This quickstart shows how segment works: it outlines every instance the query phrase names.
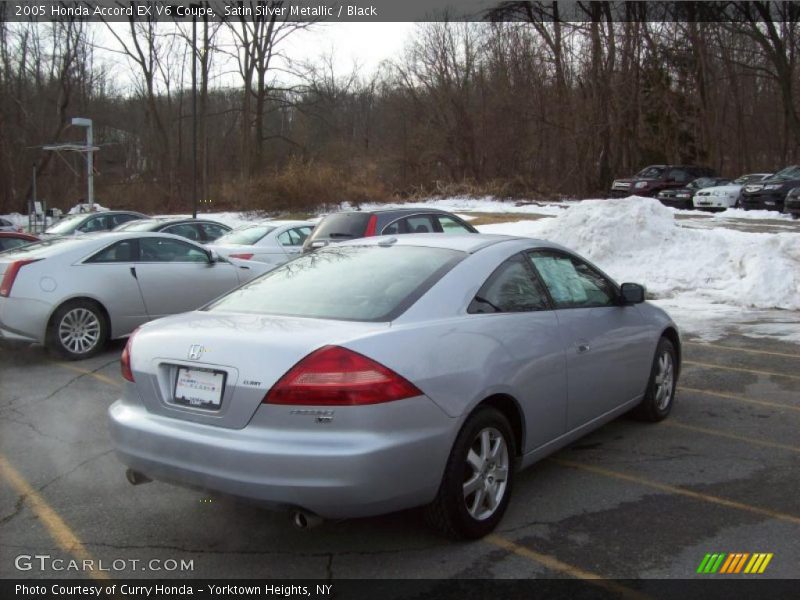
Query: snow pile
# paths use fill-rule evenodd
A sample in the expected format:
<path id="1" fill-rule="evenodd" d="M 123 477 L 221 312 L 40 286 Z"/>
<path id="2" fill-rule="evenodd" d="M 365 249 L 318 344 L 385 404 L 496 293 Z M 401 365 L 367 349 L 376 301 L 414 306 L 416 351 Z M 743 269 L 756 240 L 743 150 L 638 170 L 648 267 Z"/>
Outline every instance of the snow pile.
<path id="1" fill-rule="evenodd" d="M 746 210 L 734 208 L 729 208 L 724 211 L 713 214 L 713 219 L 719 220 L 730 219 L 761 220 L 785 220 L 792 221 L 791 215 L 775 211 L 763 210 Z"/>
<path id="2" fill-rule="evenodd" d="M 73 215 L 94 212 L 99 212 L 108 211 L 109 209 L 97 203 L 92 204 L 86 203 L 79 203 L 74 206 L 69 210 L 67 214 Z"/>
<path id="3" fill-rule="evenodd" d="M 480 226 L 482 232 L 531 236 L 557 242 L 589 258 L 616 280 L 642 283 L 655 298 L 763 309 L 773 308 L 800 310 L 800 233 L 756 233 L 723 229 L 701 230 L 682 227 L 675 221 L 675 212 L 653 199 L 628 198 L 617 200 L 582 201 L 554 219 Z"/>
<path id="4" fill-rule="evenodd" d="M 482 198 L 456 197 L 415 202 L 393 203 L 380 204 L 376 203 L 364 203 L 359 205 L 362 210 L 371 210 L 385 208 L 418 208 L 422 209 L 431 208 L 457 213 L 462 212 L 478 212 L 512 214 L 529 214 L 547 216 L 555 216 L 563 213 L 565 209 L 574 204 L 574 202 L 542 203 L 531 201 L 522 202 L 506 201 L 487 196 Z M 340 209 L 344 210 L 350 210 L 354 207 L 346 203 Z"/>

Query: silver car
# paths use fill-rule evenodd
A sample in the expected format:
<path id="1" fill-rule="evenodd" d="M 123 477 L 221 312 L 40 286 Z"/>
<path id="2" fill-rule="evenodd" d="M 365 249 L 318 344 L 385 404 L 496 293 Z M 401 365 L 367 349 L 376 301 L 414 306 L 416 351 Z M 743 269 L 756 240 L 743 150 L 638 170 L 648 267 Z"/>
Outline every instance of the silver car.
<path id="1" fill-rule="evenodd" d="M 280 265 L 301 253 L 303 244 L 315 226 L 314 222 L 302 221 L 290 221 L 272 220 L 246 226 L 227 233 L 206 246 L 223 256 L 267 263 L 274 266 Z"/>
<path id="2" fill-rule="evenodd" d="M 267 506 L 292 509 L 299 525 L 322 519 L 366 516 L 424 505 L 431 523 L 453 536 L 471 538 L 487 534 L 498 524 L 508 504 L 516 469 L 527 466 L 629 410 L 649 421 L 665 419 L 672 407 L 681 354 L 678 328 L 664 311 L 644 301 L 644 289 L 636 284 L 617 285 L 596 267 L 560 246 L 538 240 L 505 236 L 416 234 L 355 240 L 301 256 L 200 310 L 146 324 L 130 339 L 122 357 L 123 396 L 109 408 L 111 437 L 132 484 L 157 479 L 253 499 Z"/>
<path id="3" fill-rule="evenodd" d="M 107 340 L 126 336 L 144 322 L 167 315 L 196 309 L 267 270 L 264 265 L 247 261 L 230 261 L 220 258 L 200 245 L 170 234 L 129 232 L 56 238 L 32 244 L 0 254 L 0 337 L 43 343 L 67 359 L 86 358 L 100 351 Z"/>
<path id="4" fill-rule="evenodd" d="M 110 231 L 122 224 L 130 221 L 148 218 L 145 214 L 132 211 L 96 211 L 98 212 L 82 213 L 67 216 L 51 226 L 42 234 L 43 238 L 59 236 L 72 236 L 106 231 Z"/>

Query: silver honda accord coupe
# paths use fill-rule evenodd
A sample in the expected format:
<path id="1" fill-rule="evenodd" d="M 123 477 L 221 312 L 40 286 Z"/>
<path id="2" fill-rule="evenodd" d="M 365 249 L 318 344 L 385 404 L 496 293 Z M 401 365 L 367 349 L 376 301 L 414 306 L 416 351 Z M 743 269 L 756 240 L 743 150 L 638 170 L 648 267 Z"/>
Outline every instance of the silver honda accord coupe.
<path id="1" fill-rule="evenodd" d="M 508 504 L 516 472 L 631 409 L 643 420 L 659 421 L 670 413 L 681 360 L 678 328 L 664 311 L 644 301 L 644 287 L 632 283 L 618 285 L 592 264 L 564 248 L 544 241 L 506 236 L 423 234 L 359 239 L 302 256 L 245 285 L 200 310 L 147 323 L 130 338 L 121 360 L 125 391 L 109 410 L 112 440 L 133 484 L 155 479 L 256 500 L 266 506 L 294 511 L 296 522 L 367 516 L 423 505 L 431 523 L 453 537 L 472 538 L 487 534 L 498 524 Z"/>
<path id="2" fill-rule="evenodd" d="M 259 263 L 222 259 L 200 245 L 174 235 L 157 233 L 124 232 L 49 239 L 0 254 L 0 337 L 46 344 L 52 350 L 68 359 L 84 359 L 100 351 L 108 339 L 124 337 L 144 322 L 160 317 L 195 309 L 265 272 L 268 267 Z"/>

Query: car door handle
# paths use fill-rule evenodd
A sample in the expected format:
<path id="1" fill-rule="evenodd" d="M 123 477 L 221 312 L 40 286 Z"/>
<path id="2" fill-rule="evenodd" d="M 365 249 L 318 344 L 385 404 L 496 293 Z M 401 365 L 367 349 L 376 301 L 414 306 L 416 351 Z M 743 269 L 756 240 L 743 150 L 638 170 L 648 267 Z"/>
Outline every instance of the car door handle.
<path id="1" fill-rule="evenodd" d="M 138 278 L 135 267 L 130 267 L 130 272 L 133 277 L 138 280 Z"/>
<path id="2" fill-rule="evenodd" d="M 581 354 L 584 353 L 588 352 L 590 349 L 590 344 L 586 341 L 579 341 L 576 346 L 577 348 L 577 353 Z"/>

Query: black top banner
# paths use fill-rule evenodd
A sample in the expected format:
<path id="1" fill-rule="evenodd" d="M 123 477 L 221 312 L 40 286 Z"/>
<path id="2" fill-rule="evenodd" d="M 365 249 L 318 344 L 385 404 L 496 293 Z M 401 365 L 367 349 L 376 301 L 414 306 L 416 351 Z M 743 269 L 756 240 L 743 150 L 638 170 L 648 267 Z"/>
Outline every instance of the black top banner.
<path id="1" fill-rule="evenodd" d="M 192 2 L 181 0 L 67 0 L 63 1 L 11 0 L 0 4 L 0 21 L 54 21 L 69 20 L 114 22 L 131 20 L 165 22 L 240 20 L 256 21 L 397 22 L 467 21 L 522 22 L 588 22 L 593 21 L 616 22 L 646 21 L 655 22 L 692 22 L 795 21 L 800 19 L 800 1 L 749 1 L 735 2 L 713 1 L 579 1 L 575 0 L 542 2 L 522 1 L 501 2 L 486 0 L 349 0 L 345 2 L 329 2 L 309 0 L 209 0 Z"/>

